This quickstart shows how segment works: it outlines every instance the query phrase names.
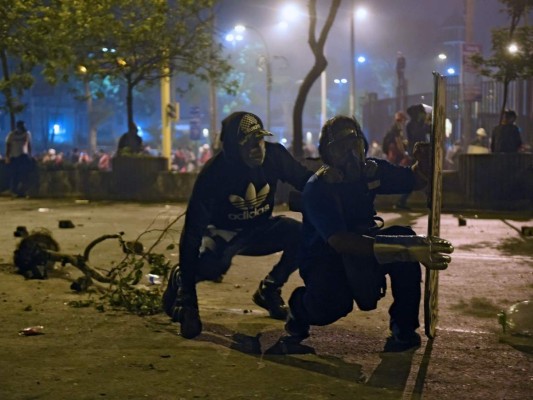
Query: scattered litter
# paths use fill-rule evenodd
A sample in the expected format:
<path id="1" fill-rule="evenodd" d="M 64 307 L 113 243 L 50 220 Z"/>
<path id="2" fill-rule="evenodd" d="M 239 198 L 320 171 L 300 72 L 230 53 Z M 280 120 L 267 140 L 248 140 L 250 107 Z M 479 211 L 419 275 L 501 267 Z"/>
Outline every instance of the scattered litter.
<path id="1" fill-rule="evenodd" d="M 162 283 L 162 282 L 159 275 L 155 274 L 147 274 L 145 276 L 150 284 L 154 285 L 158 285 Z"/>
<path id="2" fill-rule="evenodd" d="M 533 226 L 522 226 L 521 228 L 521 232 L 523 236 L 533 236 Z"/>
<path id="3" fill-rule="evenodd" d="M 239 288 L 242 286 L 239 284 L 234 284 L 234 288 Z"/>
<path id="4" fill-rule="evenodd" d="M 60 220 L 59 223 L 59 228 L 64 229 L 68 229 L 75 228 L 75 226 L 71 220 Z"/>
<path id="5" fill-rule="evenodd" d="M 48 212 L 51 210 L 48 208 L 40 208 L 39 207 L 38 212 Z"/>
<path id="6" fill-rule="evenodd" d="M 37 326 L 32 326 L 22 329 L 19 333 L 20 336 L 32 336 L 44 334 L 43 329 L 44 331 L 44 326 L 39 325 Z"/>
<path id="7" fill-rule="evenodd" d="M 506 310 L 498 313 L 498 320 L 503 329 L 503 332 L 500 336 L 500 341 L 508 344 L 515 348 L 528 353 L 533 353 L 533 301 L 526 300 L 513 305 Z"/>
<path id="8" fill-rule="evenodd" d="M 76 199 L 75 202 L 75 204 L 88 204 L 89 202 L 89 200 L 85 199 Z"/>
<path id="9" fill-rule="evenodd" d="M 467 225 L 467 221 L 461 214 L 458 218 L 458 225 L 461 226 L 465 226 Z"/>
<path id="10" fill-rule="evenodd" d="M 15 237 L 27 237 L 29 234 L 26 227 L 24 226 L 17 226 L 15 232 L 13 233 Z"/>

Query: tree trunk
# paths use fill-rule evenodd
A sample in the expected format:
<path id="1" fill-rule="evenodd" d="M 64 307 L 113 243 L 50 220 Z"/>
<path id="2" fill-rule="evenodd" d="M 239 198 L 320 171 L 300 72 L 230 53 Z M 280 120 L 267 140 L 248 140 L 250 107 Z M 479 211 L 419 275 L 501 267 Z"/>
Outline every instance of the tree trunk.
<path id="1" fill-rule="evenodd" d="M 505 112 L 507 102 L 508 94 L 508 90 L 510 82 L 511 81 L 507 78 L 506 77 L 503 83 L 503 99 L 499 120 L 499 124 L 502 124 L 503 120 L 504 110 Z"/>
<path id="2" fill-rule="evenodd" d="M 15 113 L 13 107 L 13 97 L 11 88 L 9 85 L 10 79 L 9 68 L 6 51 L 3 49 L 0 53 L 1 63 L 3 71 L 4 82 L 8 83 L 3 91 L 4 96 L 6 101 L 6 105 L 10 115 L 10 122 L 11 130 L 15 130 Z"/>
<path id="3" fill-rule="evenodd" d="M 303 157 L 303 113 L 307 96 L 315 82 L 326 68 L 328 64 L 324 54 L 324 47 L 327 37 L 335 19 L 341 0 L 332 0 L 328 16 L 317 42 L 315 32 L 317 19 L 316 10 L 316 0 L 309 0 L 309 14 L 310 20 L 308 40 L 309 45 L 315 57 L 315 63 L 305 78 L 300 87 L 294 107 L 293 112 L 293 134 L 292 151 L 295 158 L 300 159 Z"/>
<path id="4" fill-rule="evenodd" d="M 324 56 L 322 59 L 316 60 L 314 65 L 305 78 L 300 86 L 293 110 L 293 146 L 292 150 L 295 158 L 301 159 L 303 155 L 303 111 L 307 97 L 314 83 L 320 76 L 327 66 L 327 61 Z"/>
<path id="5" fill-rule="evenodd" d="M 85 94 L 87 98 L 87 110 L 89 130 L 89 148 L 90 154 L 95 154 L 97 146 L 97 131 L 95 126 L 95 122 L 93 105 L 93 101 L 92 94 L 90 88 L 90 83 L 87 79 L 85 82 Z"/>
<path id="6" fill-rule="evenodd" d="M 134 86 L 132 81 L 131 76 L 127 75 L 127 97 L 126 101 L 127 105 L 127 114 L 128 128 L 134 124 L 133 113 L 133 92 Z"/>

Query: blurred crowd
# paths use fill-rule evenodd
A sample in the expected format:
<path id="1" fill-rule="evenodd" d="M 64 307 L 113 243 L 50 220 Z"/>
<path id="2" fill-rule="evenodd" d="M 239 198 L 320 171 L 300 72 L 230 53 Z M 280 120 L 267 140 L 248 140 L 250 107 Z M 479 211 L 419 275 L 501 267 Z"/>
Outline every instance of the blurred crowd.
<path id="1" fill-rule="evenodd" d="M 86 149 L 73 148 L 67 151 L 61 151 L 54 148 L 49 149 L 33 155 L 35 162 L 46 169 L 66 169 L 74 167 L 84 167 L 89 169 L 105 171 L 111 171 L 112 168 L 111 159 L 116 156 L 116 152 L 102 149 L 97 150 L 94 154 L 90 154 Z M 197 172 L 213 155 L 210 144 L 204 144 L 198 148 L 196 152 L 190 147 L 180 147 L 171 153 L 171 170 L 178 172 Z M 162 155 L 159 151 L 148 146 L 144 146 L 144 150 L 139 154 L 143 155 L 156 157 Z M 2 153 L 0 159 L 3 159 Z"/>

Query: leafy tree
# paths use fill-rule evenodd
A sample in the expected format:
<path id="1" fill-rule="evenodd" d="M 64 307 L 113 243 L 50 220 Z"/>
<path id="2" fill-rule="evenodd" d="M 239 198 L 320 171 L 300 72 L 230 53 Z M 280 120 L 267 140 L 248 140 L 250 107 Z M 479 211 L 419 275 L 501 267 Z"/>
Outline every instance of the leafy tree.
<path id="1" fill-rule="evenodd" d="M 488 58 L 484 58 L 481 54 L 477 54 L 472 57 L 473 64 L 479 66 L 480 72 L 483 76 L 490 77 L 503 84 L 503 99 L 500 116 L 500 122 L 507 104 L 508 90 L 510 82 L 519 79 L 527 79 L 533 76 L 533 28 L 527 24 L 527 17 L 533 8 L 533 0 L 499 0 L 505 7 L 505 11 L 510 18 L 509 27 L 492 29 L 492 56 Z M 510 51 L 509 46 L 514 43 L 518 48 L 515 52 Z M 523 20 L 524 24 L 520 25 Z"/>
<path id="2" fill-rule="evenodd" d="M 56 39 L 67 45 L 60 49 L 46 69 L 47 76 L 52 80 L 65 79 L 73 75 L 88 80 L 109 78 L 112 82 L 124 84 L 126 89 L 127 124 L 134 123 L 134 109 L 133 104 L 134 90 L 158 83 L 161 78 L 181 73 L 195 76 L 205 80 L 209 78 L 222 82 L 223 76 L 231 69 L 221 54 L 221 47 L 213 44 L 209 11 L 216 0 L 102 0 L 91 2 L 79 0 L 57 0 L 58 8 L 54 16 L 54 25 L 58 26 Z"/>
<path id="3" fill-rule="evenodd" d="M 293 154 L 297 159 L 302 158 L 303 154 L 303 112 L 307 97 L 314 83 L 326 68 L 328 64 L 327 60 L 324 54 L 324 48 L 327 37 L 335 19 L 341 0 L 332 0 L 328 16 L 324 24 L 317 41 L 316 35 L 317 21 L 316 0 L 310 0 L 308 4 L 310 22 L 308 34 L 308 42 L 315 58 L 315 62 L 303 81 L 299 89 L 293 111 Z"/>
<path id="4" fill-rule="evenodd" d="M 36 65 L 42 60 L 45 55 L 44 49 L 50 48 L 54 45 L 48 41 L 49 28 L 43 22 L 46 8 L 41 1 L 33 0 L 0 0 L 0 61 L 2 73 L 0 80 L 0 91 L 3 95 L 4 101 L 0 108 L 9 113 L 11 128 L 15 128 L 15 115 L 25 109 L 21 99 L 25 91 L 33 85 L 34 79 L 31 72 Z"/>

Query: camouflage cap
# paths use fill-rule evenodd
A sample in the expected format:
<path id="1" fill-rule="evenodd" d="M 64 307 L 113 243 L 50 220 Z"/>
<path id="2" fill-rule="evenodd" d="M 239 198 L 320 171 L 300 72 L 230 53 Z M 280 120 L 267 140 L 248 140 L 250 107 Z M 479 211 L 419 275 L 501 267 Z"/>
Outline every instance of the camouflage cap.
<path id="1" fill-rule="evenodd" d="M 265 130 L 262 123 L 261 119 L 255 115 L 250 113 L 248 113 L 243 115 L 241 120 L 239 124 L 239 128 L 238 137 L 239 144 L 243 144 L 251 138 L 255 137 L 274 136 L 271 132 Z"/>

